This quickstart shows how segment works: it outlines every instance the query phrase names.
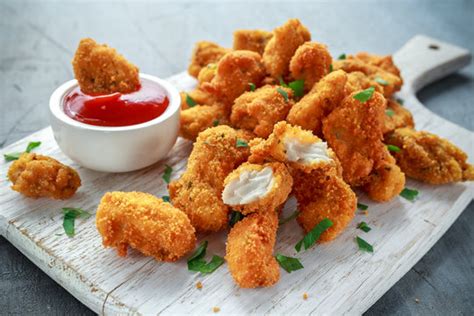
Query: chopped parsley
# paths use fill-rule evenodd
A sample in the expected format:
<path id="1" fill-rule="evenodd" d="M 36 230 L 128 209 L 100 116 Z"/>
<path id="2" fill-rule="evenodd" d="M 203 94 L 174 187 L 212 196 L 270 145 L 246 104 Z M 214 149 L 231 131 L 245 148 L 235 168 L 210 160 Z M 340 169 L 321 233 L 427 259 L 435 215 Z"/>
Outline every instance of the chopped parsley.
<path id="1" fill-rule="evenodd" d="M 10 161 L 18 160 L 19 158 L 23 153 L 24 152 L 16 152 L 12 153 L 4 154 L 4 157 L 5 161 L 9 162 Z M 28 153 L 29 153 L 34 149 L 40 146 L 41 144 L 40 140 L 35 142 L 29 142 L 29 143 L 26 148 L 25 152 Z"/>
<path id="2" fill-rule="evenodd" d="M 378 83 L 384 86 L 390 85 L 389 84 L 389 82 L 380 77 L 376 77 L 374 80 Z"/>
<path id="3" fill-rule="evenodd" d="M 387 116 L 392 117 L 394 117 L 392 116 L 396 113 L 391 109 L 387 109 L 385 112 Z"/>
<path id="4" fill-rule="evenodd" d="M 196 101 L 191 98 L 187 93 L 186 95 L 186 102 L 189 107 L 193 107 L 197 105 Z"/>
<path id="5" fill-rule="evenodd" d="M 288 217 L 284 219 L 279 220 L 279 225 L 281 225 L 285 224 L 290 221 L 297 217 L 299 215 L 299 211 L 297 210 Z"/>
<path id="6" fill-rule="evenodd" d="M 353 98 L 361 102 L 362 103 L 364 103 L 371 99 L 372 96 L 375 91 L 375 88 L 373 87 L 369 87 L 369 88 L 358 93 L 353 96 Z"/>
<path id="7" fill-rule="evenodd" d="M 360 222 L 357 226 L 357 228 L 362 230 L 362 231 L 366 232 L 366 233 L 370 231 L 371 229 L 365 221 Z"/>
<path id="8" fill-rule="evenodd" d="M 240 212 L 233 210 L 232 209 L 232 214 L 231 212 L 229 223 L 230 227 L 232 227 L 238 222 L 244 218 L 244 215 Z"/>
<path id="9" fill-rule="evenodd" d="M 170 182 L 171 175 L 173 170 L 169 165 L 164 165 L 166 166 L 162 178 L 165 182 L 169 184 Z"/>
<path id="10" fill-rule="evenodd" d="M 289 83 L 288 86 L 293 90 L 295 98 L 296 97 L 302 97 L 304 94 L 304 80 L 300 79 L 301 80 L 296 80 Z"/>
<path id="11" fill-rule="evenodd" d="M 400 196 L 401 196 L 406 199 L 410 201 L 414 201 L 419 194 L 419 192 L 415 189 L 404 188 L 400 194 Z"/>
<path id="12" fill-rule="evenodd" d="M 277 92 L 281 94 L 284 98 L 285 102 L 288 102 L 289 100 L 289 98 L 287 92 L 282 89 L 283 88 L 278 87 L 277 90 Z"/>
<path id="13" fill-rule="evenodd" d="M 83 218 L 88 219 L 91 215 L 91 214 L 79 208 L 73 208 L 65 207 L 67 208 L 62 208 L 63 214 L 64 215 L 63 222 L 63 226 L 64 230 L 67 235 L 67 236 L 72 237 L 75 235 L 75 219 L 78 218 Z"/>
<path id="14" fill-rule="evenodd" d="M 281 76 L 279 78 L 279 82 L 281 86 L 289 88 L 287 87 L 289 87 L 288 84 L 287 85 Z"/>
<path id="15" fill-rule="evenodd" d="M 170 197 L 165 195 L 166 196 L 162 196 L 162 200 L 165 202 L 171 203 L 170 202 Z"/>
<path id="16" fill-rule="evenodd" d="M 220 121 L 216 119 L 217 120 L 214 120 L 212 124 L 214 128 L 215 127 L 218 126 L 220 122 Z"/>
<path id="17" fill-rule="evenodd" d="M 256 87 L 254 83 L 248 83 L 248 84 L 250 87 L 250 91 L 255 91 Z"/>
<path id="18" fill-rule="evenodd" d="M 236 142 L 236 146 L 237 148 L 242 147 L 248 147 L 248 143 L 244 140 L 240 139 L 237 139 Z"/>
<path id="19" fill-rule="evenodd" d="M 204 258 L 206 254 L 207 244 L 208 246 L 208 241 L 203 241 L 193 255 L 187 260 L 188 270 L 202 273 L 203 274 L 208 274 L 213 272 L 224 263 L 224 259 L 222 257 L 215 255 L 212 258 L 210 262 L 206 262 Z"/>
<path id="20" fill-rule="evenodd" d="M 396 101 L 398 103 L 401 105 L 404 105 L 404 100 L 400 98 L 397 98 Z"/>
<path id="21" fill-rule="evenodd" d="M 392 152 L 399 152 L 402 150 L 399 147 L 394 145 L 389 144 L 387 145 L 386 145 L 388 150 Z"/>
<path id="22" fill-rule="evenodd" d="M 330 64 L 329 71 L 330 73 L 333 72 L 333 66 L 334 65 Z"/>
<path id="23" fill-rule="evenodd" d="M 299 259 L 292 257 L 285 256 L 281 254 L 276 254 L 275 258 L 279 264 L 283 269 L 289 273 L 290 273 L 297 270 L 305 268 L 304 267 L 299 260 Z"/>
<path id="24" fill-rule="evenodd" d="M 341 54 L 338 58 L 338 60 L 345 60 L 346 58 L 346 54 L 345 53 Z"/>
<path id="25" fill-rule="evenodd" d="M 303 244 L 304 244 L 304 249 L 306 250 L 313 246 L 319 238 L 322 233 L 332 226 L 333 226 L 333 222 L 327 218 L 325 218 L 314 227 L 310 232 L 305 235 L 303 239 L 296 244 L 295 249 L 299 253 Z"/>
<path id="26" fill-rule="evenodd" d="M 364 204 L 360 203 L 357 203 L 357 208 L 361 210 L 367 210 L 368 208 L 368 206 Z"/>
<path id="27" fill-rule="evenodd" d="M 373 246 L 367 242 L 363 239 L 357 236 L 356 239 L 357 245 L 358 243 L 359 250 L 365 251 L 368 252 L 373 253 Z"/>

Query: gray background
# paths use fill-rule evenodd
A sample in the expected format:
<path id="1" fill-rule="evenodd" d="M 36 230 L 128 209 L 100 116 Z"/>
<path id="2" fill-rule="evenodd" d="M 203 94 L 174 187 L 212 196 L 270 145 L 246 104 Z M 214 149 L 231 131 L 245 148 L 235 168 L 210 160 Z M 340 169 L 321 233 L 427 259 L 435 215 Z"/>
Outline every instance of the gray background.
<path id="1" fill-rule="evenodd" d="M 392 53 L 415 34 L 421 33 L 474 50 L 474 1 L 360 1 L 304 2 L 229 3 L 221 1 L 217 3 L 178 2 L 170 3 L 81 2 L 65 3 L 39 1 L 31 3 L 0 0 L 0 148 L 48 125 L 47 103 L 51 92 L 60 84 L 73 77 L 70 61 L 80 38 L 89 36 L 115 47 L 139 67 L 143 72 L 165 77 L 186 69 L 193 44 L 196 40 L 208 39 L 229 47 L 232 42 L 232 30 L 239 28 L 262 28 L 270 30 L 291 17 L 298 17 L 311 30 L 313 39 L 327 44 L 334 56 L 363 50 L 383 54 Z M 386 314 L 408 315 L 413 314 L 474 314 L 474 240 L 473 236 L 474 206 L 472 202 L 441 240 L 390 290 L 368 311 L 367 315 Z M 8 242 L 0 236 L 0 313 L 29 314 L 93 314 L 90 310 L 79 302 L 36 267 Z M 474 128 L 474 65 L 469 67 L 422 90 L 418 96 L 428 108 L 446 118 L 470 130 Z"/>

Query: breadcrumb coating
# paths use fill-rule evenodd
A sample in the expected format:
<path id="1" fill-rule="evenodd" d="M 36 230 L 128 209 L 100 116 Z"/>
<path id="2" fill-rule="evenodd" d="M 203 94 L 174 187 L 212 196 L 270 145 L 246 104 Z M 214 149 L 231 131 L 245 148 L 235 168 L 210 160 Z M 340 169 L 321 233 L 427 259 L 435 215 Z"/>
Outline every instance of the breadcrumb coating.
<path id="1" fill-rule="evenodd" d="M 280 277 L 280 269 L 278 263 L 273 255 L 273 251 L 276 240 L 276 234 L 278 226 L 278 216 L 277 212 L 267 212 L 265 213 L 253 213 L 236 223 L 229 233 L 226 245 L 226 259 L 231 274 L 235 282 L 242 288 L 268 287 L 277 283 Z"/>
<path id="2" fill-rule="evenodd" d="M 273 35 L 272 33 L 264 30 L 260 30 L 236 30 L 233 35 L 233 50 L 247 50 L 256 52 L 262 55 L 267 44 Z"/>
<path id="3" fill-rule="evenodd" d="M 215 43 L 207 41 L 201 41 L 196 43 L 191 57 L 191 63 L 188 68 L 188 73 L 192 76 L 197 78 L 201 69 L 212 63 L 217 63 L 224 55 L 230 51 L 230 50 L 222 47 Z"/>
<path id="4" fill-rule="evenodd" d="M 228 116 L 223 105 L 218 104 L 212 105 L 198 105 L 181 111 L 180 116 L 180 136 L 181 136 L 189 140 L 195 141 L 198 135 L 203 131 L 208 128 L 229 123 Z"/>
<path id="5" fill-rule="evenodd" d="M 199 85 L 204 83 L 205 82 L 210 82 L 215 77 L 217 70 L 217 64 L 213 63 L 211 63 L 201 69 L 198 75 L 197 80 L 198 78 L 198 83 Z"/>
<path id="6" fill-rule="evenodd" d="M 96 226 L 101 235 L 104 247 L 116 247 L 119 256 L 126 256 L 128 245 L 146 255 L 154 257 L 157 261 L 175 261 L 194 249 L 196 241 L 195 231 L 185 213 L 174 207 L 170 204 L 150 194 L 141 192 L 108 192 L 102 197 L 96 213 Z"/>
<path id="7" fill-rule="evenodd" d="M 386 114 L 384 118 L 384 124 L 383 135 L 390 133 L 399 128 L 406 127 L 414 128 L 415 125 L 413 117 L 410 111 L 406 108 L 401 105 L 396 101 L 392 99 L 387 99 L 387 105 Z"/>
<path id="8" fill-rule="evenodd" d="M 72 62 L 74 73 L 81 89 L 84 93 L 94 95 L 116 93 L 114 92 L 129 93 L 140 89 L 139 69 L 128 61 L 121 55 L 117 53 L 115 49 L 111 48 L 104 44 L 99 44 L 90 38 L 83 38 L 80 42 Z"/>
<path id="9" fill-rule="evenodd" d="M 292 89 L 283 87 L 266 85 L 254 91 L 246 92 L 236 99 L 232 108 L 230 119 L 233 126 L 249 130 L 253 132 L 257 136 L 265 138 L 271 134 L 273 127 L 277 122 L 285 120 L 287 115 L 294 103 L 292 99 L 293 93 Z M 285 98 L 280 91 L 282 90 L 286 92 L 288 99 Z"/>
<path id="10" fill-rule="evenodd" d="M 367 182 L 363 187 L 363 189 L 368 195 L 370 199 L 379 202 L 384 202 L 389 201 L 400 194 L 405 186 L 405 174 L 401 171 L 400 167 L 396 165 L 395 160 L 391 155 L 387 154 L 384 159 L 371 173 Z"/>
<path id="11" fill-rule="evenodd" d="M 364 90 L 371 87 L 374 87 L 376 91 L 383 94 L 383 89 L 381 85 L 375 81 L 371 79 L 362 72 L 358 71 L 354 71 L 347 74 L 347 80 L 345 88 L 345 95 L 351 94 L 356 91 Z"/>
<path id="12" fill-rule="evenodd" d="M 182 175 L 179 180 L 173 181 L 169 184 L 169 193 L 174 206 L 185 212 L 190 219 L 192 224 L 198 232 L 219 231 L 227 226 L 229 207 L 223 203 L 221 196 L 226 176 L 248 158 L 250 151 L 248 147 L 236 147 L 237 139 L 248 141 L 254 136 L 248 132 L 235 130 L 228 126 L 223 125 L 209 128 L 199 134 L 189 158 L 186 171 Z"/>
<path id="13" fill-rule="evenodd" d="M 431 184 L 443 184 L 462 181 L 470 181 L 474 180 L 474 166 L 467 162 L 467 156 L 461 149 L 445 139 L 431 133 L 424 131 L 416 131 L 410 128 L 401 128 L 386 136 L 385 141 L 388 144 L 394 145 L 402 149 L 398 152 L 392 153 L 401 169 L 409 177 Z"/>
<path id="14" fill-rule="evenodd" d="M 50 157 L 31 153 L 23 153 L 18 159 L 12 163 L 8 171 L 8 178 L 13 184 L 11 188 L 16 191 L 28 197 L 32 198 L 47 197 L 55 199 L 67 199 L 73 196 L 81 184 L 81 180 L 78 174 L 73 168 L 69 167 Z"/>
<path id="15" fill-rule="evenodd" d="M 365 62 L 381 68 L 401 78 L 399 69 L 395 64 L 393 61 L 392 56 L 388 55 L 384 56 L 374 55 L 376 54 L 370 54 L 366 52 L 360 52 L 353 56 L 348 56 L 349 60 L 351 58 L 359 59 Z"/>
<path id="16" fill-rule="evenodd" d="M 291 58 L 292 58 L 299 46 L 306 42 L 311 40 L 311 36 L 307 28 L 301 24 L 301 22 L 297 19 L 290 19 L 281 26 L 273 29 L 273 36 L 266 46 L 262 56 L 265 67 L 268 74 L 275 78 L 286 77 L 289 73 L 289 66 Z"/>

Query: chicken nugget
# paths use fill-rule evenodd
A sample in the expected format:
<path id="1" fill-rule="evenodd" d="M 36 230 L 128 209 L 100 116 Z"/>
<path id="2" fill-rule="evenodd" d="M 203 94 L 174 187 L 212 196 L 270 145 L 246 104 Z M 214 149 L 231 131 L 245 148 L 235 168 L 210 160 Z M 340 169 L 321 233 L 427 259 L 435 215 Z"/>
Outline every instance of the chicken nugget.
<path id="1" fill-rule="evenodd" d="M 373 169 L 366 183 L 363 187 L 363 190 L 367 193 L 369 198 L 378 202 L 386 202 L 399 195 L 405 186 L 405 174 L 401 171 L 400 167 L 395 164 L 395 160 L 391 155 L 387 154 L 382 162 L 377 167 Z"/>
<path id="2" fill-rule="evenodd" d="M 186 214 L 164 201 L 150 194 L 141 192 L 108 192 L 102 197 L 96 213 L 96 226 L 101 235 L 104 247 L 116 247 L 119 256 L 126 256 L 128 246 L 133 248 L 148 256 L 152 256 L 159 261 L 175 261 L 194 249 L 196 241 L 195 231 Z"/>
<path id="3" fill-rule="evenodd" d="M 252 137 L 251 133 L 243 131 L 238 131 L 228 126 L 222 125 L 215 127 L 209 128 L 199 134 L 189 157 L 186 170 L 179 179 L 169 184 L 169 193 L 174 206 L 185 212 L 190 219 L 192 224 L 198 232 L 217 231 L 227 227 L 229 207 L 224 204 L 221 198 L 225 177 L 242 163 L 246 161 L 250 153 L 248 146 L 237 146 L 237 140 L 248 142 Z"/>
<path id="4" fill-rule="evenodd" d="M 100 45 L 90 38 L 86 38 L 81 40 L 77 49 L 72 63 L 75 76 L 83 93 L 94 95 L 101 94 L 108 94 L 117 92 L 124 93 L 129 93 L 140 89 L 139 69 L 134 65 L 129 62 L 121 55 L 117 53 L 115 49 L 111 48 L 104 44 Z"/>
<path id="5" fill-rule="evenodd" d="M 407 176 L 431 184 L 443 184 L 455 182 L 474 180 L 474 166 L 467 162 L 467 155 L 459 148 L 447 140 L 431 133 L 424 131 L 416 131 L 410 128 L 400 128 L 385 137 L 385 143 L 399 147 L 400 151 L 392 153 L 401 169 Z"/>
<path id="6" fill-rule="evenodd" d="M 222 47 L 215 43 L 207 41 L 201 41 L 196 43 L 191 58 L 191 63 L 188 68 L 188 73 L 192 76 L 197 78 L 198 75 L 202 68 L 212 63 L 217 63 L 224 55 L 230 51 L 230 50 Z"/>
<path id="7" fill-rule="evenodd" d="M 210 82 L 215 77 L 217 70 L 217 64 L 215 63 L 211 63 L 201 69 L 199 73 L 197 78 L 199 84 L 203 84 L 205 82 Z"/>
<path id="8" fill-rule="evenodd" d="M 198 105 L 181 111 L 180 116 L 180 136 L 192 141 L 195 141 L 199 133 L 210 127 L 229 123 L 228 116 L 223 105 L 217 104 L 213 105 Z"/>
<path id="9" fill-rule="evenodd" d="M 376 91 L 383 94 L 383 89 L 381 85 L 375 81 L 370 79 L 369 77 L 362 72 L 358 71 L 354 71 L 347 74 L 347 80 L 345 88 L 345 95 L 348 95 L 356 91 L 364 90 L 371 87 L 374 87 Z"/>
<path id="10" fill-rule="evenodd" d="M 388 55 L 386 56 L 382 56 L 366 53 L 368 52 L 360 52 L 353 56 L 348 56 L 349 60 L 351 58 L 359 59 L 365 62 L 381 68 L 401 78 L 399 69 L 395 64 L 393 61 L 392 56 Z"/>
<path id="11" fill-rule="evenodd" d="M 298 47 L 295 53 L 291 59 L 289 68 L 292 78 L 299 80 L 304 80 L 304 85 L 305 91 L 311 90 L 315 83 L 316 83 L 329 73 L 332 61 L 331 55 L 327 49 L 326 45 L 314 42 L 307 42 Z"/>
<path id="12" fill-rule="evenodd" d="M 306 42 L 311 40 L 311 36 L 307 28 L 301 24 L 301 22 L 297 19 L 289 19 L 287 22 L 273 31 L 273 36 L 269 41 L 265 48 L 264 52 L 262 56 L 265 67 L 268 74 L 275 78 L 286 77 L 289 73 L 289 66 L 291 58 L 292 58 L 299 46 Z"/>
<path id="13" fill-rule="evenodd" d="M 404 127 L 408 127 L 413 128 L 415 126 L 413 117 L 410 111 L 401 105 L 396 101 L 392 99 L 387 99 L 387 105 L 386 114 L 384 118 L 384 123 L 383 134 L 391 133 L 396 129 Z"/>
<path id="14" fill-rule="evenodd" d="M 191 91 L 180 91 L 181 105 L 181 110 L 185 110 L 193 107 L 196 105 L 213 105 L 217 102 L 214 96 L 205 91 L 199 87 Z"/>
<path id="15" fill-rule="evenodd" d="M 315 84 L 311 91 L 292 107 L 287 117 L 287 120 L 290 124 L 299 126 L 306 130 L 310 130 L 315 134 L 320 136 L 321 132 L 322 120 L 341 103 L 345 95 L 345 86 L 347 79 L 347 74 L 343 71 L 333 71 Z"/>
<path id="16" fill-rule="evenodd" d="M 273 251 L 276 240 L 276 234 L 278 226 L 278 216 L 277 212 L 267 212 L 263 213 L 253 213 L 236 223 L 229 233 L 226 245 L 226 259 L 231 274 L 234 280 L 240 287 L 245 288 L 268 287 L 277 283 L 280 277 L 280 269 L 278 263 L 273 255 Z"/>
<path id="17" fill-rule="evenodd" d="M 251 131 L 257 136 L 266 138 L 272 131 L 274 125 L 278 122 L 284 120 L 294 103 L 292 99 L 293 95 L 293 90 L 285 87 L 267 85 L 254 91 L 247 92 L 243 94 L 234 101 L 230 118 L 231 124 L 236 127 L 246 129 Z"/>
<path id="18" fill-rule="evenodd" d="M 233 50 L 247 50 L 256 52 L 262 55 L 267 44 L 273 35 L 272 33 L 267 31 L 261 30 L 236 30 L 233 35 Z"/>
<path id="19" fill-rule="evenodd" d="M 56 199 L 67 199 L 74 195 L 81 184 L 81 180 L 78 174 L 73 168 L 69 167 L 50 157 L 31 153 L 23 153 L 18 160 L 13 162 L 8 171 L 8 178 L 13 184 L 12 189 L 28 197 L 34 198 L 45 197 Z"/>
<path id="20" fill-rule="evenodd" d="M 245 163 L 241 165 L 227 176 L 224 182 L 224 189 L 222 195 L 223 202 L 228 205 L 244 214 L 244 215 L 255 212 L 275 212 L 278 206 L 282 205 L 286 200 L 292 189 L 292 178 L 288 170 L 284 164 L 276 162 L 271 163 L 257 164 Z"/>

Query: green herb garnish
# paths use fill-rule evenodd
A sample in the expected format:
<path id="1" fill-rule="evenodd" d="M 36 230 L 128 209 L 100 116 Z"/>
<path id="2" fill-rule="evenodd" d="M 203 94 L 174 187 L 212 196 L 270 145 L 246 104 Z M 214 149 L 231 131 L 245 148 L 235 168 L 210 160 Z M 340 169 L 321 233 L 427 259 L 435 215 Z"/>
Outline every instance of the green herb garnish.
<path id="1" fill-rule="evenodd" d="M 250 91 L 255 91 L 256 87 L 254 83 L 248 83 L 248 84 L 250 87 Z"/>
<path id="2" fill-rule="evenodd" d="M 62 208 L 63 214 L 64 214 L 63 225 L 65 232 L 69 237 L 73 237 L 75 233 L 75 219 L 78 218 L 83 218 L 88 219 L 91 215 L 91 214 L 79 208 L 71 208 L 65 207 L 67 208 Z"/>
<path id="3" fill-rule="evenodd" d="M 368 206 L 364 204 L 360 203 L 357 203 L 357 208 L 361 210 L 367 210 L 368 208 Z"/>
<path id="4" fill-rule="evenodd" d="M 191 98 L 187 93 L 186 95 L 186 102 L 189 107 L 193 107 L 197 105 L 196 101 Z"/>
<path id="5" fill-rule="evenodd" d="M 394 117 L 392 116 L 396 113 L 391 109 L 387 109 L 385 112 L 387 116 L 392 117 Z"/>
<path id="6" fill-rule="evenodd" d="M 233 227 L 236 223 L 244 218 L 244 215 L 240 212 L 232 210 L 232 214 L 231 212 L 229 223 L 230 227 Z"/>
<path id="7" fill-rule="evenodd" d="M 327 218 L 325 218 L 314 227 L 309 233 L 305 235 L 303 239 L 296 244 L 295 249 L 299 253 L 303 244 L 304 244 L 304 249 L 306 250 L 313 246 L 315 243 L 319 238 L 321 234 L 333 225 L 333 222 Z"/>
<path id="8" fill-rule="evenodd" d="M 279 225 L 281 225 L 285 224 L 290 221 L 297 217 L 299 215 L 299 211 L 297 210 L 288 217 L 284 219 L 279 220 Z"/>
<path id="9" fill-rule="evenodd" d="M 333 66 L 334 65 L 330 64 L 329 71 L 330 73 L 333 72 Z"/>
<path id="10" fill-rule="evenodd" d="M 277 92 L 281 94 L 284 98 L 286 103 L 287 102 L 289 101 L 289 98 L 287 92 L 282 89 L 279 86 L 277 89 Z"/>
<path id="11" fill-rule="evenodd" d="M 296 80 L 289 83 L 288 86 L 293 90 L 295 98 L 296 97 L 302 97 L 304 94 L 304 80 L 300 79 L 301 80 Z"/>
<path id="12" fill-rule="evenodd" d="M 206 254 L 206 251 L 208 243 L 207 241 L 203 241 L 193 255 L 187 260 L 188 270 L 202 273 L 203 274 L 207 274 L 211 273 L 224 263 L 224 259 L 222 257 L 215 255 L 212 257 L 211 261 L 207 263 L 204 258 Z"/>
<path id="13" fill-rule="evenodd" d="M 280 254 L 276 254 L 275 258 L 279 264 L 283 269 L 289 273 L 304 268 L 299 259 L 282 255 Z"/>
<path id="14" fill-rule="evenodd" d="M 287 87 L 289 87 L 288 84 L 287 85 L 281 76 L 279 78 L 279 82 L 281 86 L 289 88 Z"/>
<path id="15" fill-rule="evenodd" d="M 380 77 L 376 77 L 374 80 L 378 83 L 384 86 L 390 85 L 389 84 L 389 82 Z"/>
<path id="16" fill-rule="evenodd" d="M 414 201 L 419 194 L 419 192 L 415 189 L 404 188 L 400 194 L 400 196 L 401 196 L 406 199 L 410 201 Z"/>
<path id="17" fill-rule="evenodd" d="M 370 231 L 371 229 L 365 221 L 363 221 L 358 224 L 357 228 L 362 230 L 362 231 L 366 232 L 366 233 Z"/>
<path id="18" fill-rule="evenodd" d="M 342 60 L 346 59 L 346 54 L 345 53 L 341 54 L 338 58 L 338 60 Z"/>
<path id="19" fill-rule="evenodd" d="M 165 165 L 165 170 L 163 175 L 162 178 L 165 182 L 169 184 L 170 182 L 171 175 L 173 170 L 169 165 Z"/>
<path id="20" fill-rule="evenodd" d="M 396 101 L 398 103 L 401 105 L 404 105 L 404 100 L 400 98 L 397 98 Z"/>
<path id="21" fill-rule="evenodd" d="M 373 95 L 375 88 L 373 87 L 371 87 L 358 93 L 353 96 L 353 98 L 361 102 L 361 103 L 365 103 L 366 101 L 370 100 Z"/>
<path id="22" fill-rule="evenodd" d="M 218 126 L 220 122 L 219 120 L 214 120 L 212 124 L 214 127 Z"/>
<path id="23" fill-rule="evenodd" d="M 388 150 L 392 152 L 399 152 L 402 150 L 399 147 L 394 145 L 389 144 L 387 145 L 386 145 Z"/>
<path id="24" fill-rule="evenodd" d="M 373 253 L 373 246 L 361 238 L 357 236 L 356 239 L 359 249 L 360 250 L 368 252 Z"/>
<path id="25" fill-rule="evenodd" d="M 24 152 L 16 152 L 12 153 L 4 154 L 4 157 L 5 161 L 10 162 L 8 161 L 18 160 L 19 158 L 23 153 Z M 29 142 L 29 143 L 26 148 L 25 152 L 28 153 L 29 153 L 34 149 L 40 146 L 42 142 L 38 141 L 36 142 Z"/>
<path id="26" fill-rule="evenodd" d="M 242 147 L 248 147 L 248 143 L 244 140 L 240 139 L 237 139 L 236 144 L 236 146 L 237 148 Z"/>
<path id="27" fill-rule="evenodd" d="M 162 200 L 165 202 L 171 203 L 170 202 L 170 197 L 165 195 L 166 196 L 162 196 Z"/>

